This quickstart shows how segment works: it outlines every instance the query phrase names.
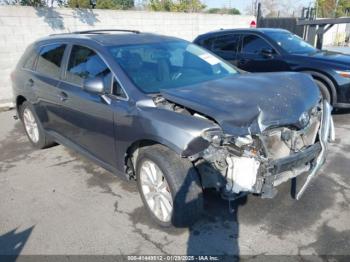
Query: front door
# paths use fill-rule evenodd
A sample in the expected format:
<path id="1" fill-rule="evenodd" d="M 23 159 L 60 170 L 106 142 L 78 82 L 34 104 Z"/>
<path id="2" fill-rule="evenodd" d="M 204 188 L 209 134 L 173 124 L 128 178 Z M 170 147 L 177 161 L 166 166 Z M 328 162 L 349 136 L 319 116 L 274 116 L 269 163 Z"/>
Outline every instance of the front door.
<path id="1" fill-rule="evenodd" d="M 74 45 L 71 50 L 64 79 L 59 86 L 59 94 L 61 101 L 61 120 L 59 133 L 74 143 L 85 149 L 91 154 L 104 162 L 113 166 L 115 165 L 115 146 L 113 111 L 111 105 L 99 94 L 88 92 L 83 89 L 83 84 L 86 79 L 99 77 L 103 79 L 106 90 L 106 92 L 111 90 L 112 73 L 108 67 L 95 51 L 83 46 Z"/>
<path id="2" fill-rule="evenodd" d="M 250 72 L 268 72 L 285 71 L 289 71 L 289 67 L 287 63 L 283 59 L 283 58 L 266 40 L 259 36 L 254 34 L 244 34 L 242 38 L 242 42 L 241 51 L 238 55 L 238 62 L 237 66 L 243 70 Z"/>

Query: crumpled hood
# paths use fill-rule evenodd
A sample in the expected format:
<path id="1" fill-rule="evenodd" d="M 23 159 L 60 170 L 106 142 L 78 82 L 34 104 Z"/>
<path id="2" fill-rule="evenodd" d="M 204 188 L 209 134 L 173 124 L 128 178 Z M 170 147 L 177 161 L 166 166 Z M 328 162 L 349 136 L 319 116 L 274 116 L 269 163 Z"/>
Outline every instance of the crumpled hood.
<path id="1" fill-rule="evenodd" d="M 310 76 L 301 73 L 287 72 L 281 73 L 268 73 L 242 74 L 228 77 L 203 83 L 174 89 L 162 90 L 161 95 L 169 100 L 185 107 L 196 111 L 213 119 L 220 125 L 224 132 L 233 135 L 258 134 L 268 127 L 277 126 L 293 125 L 297 127 L 301 127 L 299 121 L 300 116 L 303 112 L 308 111 L 318 103 L 320 96 L 320 92 Z"/>

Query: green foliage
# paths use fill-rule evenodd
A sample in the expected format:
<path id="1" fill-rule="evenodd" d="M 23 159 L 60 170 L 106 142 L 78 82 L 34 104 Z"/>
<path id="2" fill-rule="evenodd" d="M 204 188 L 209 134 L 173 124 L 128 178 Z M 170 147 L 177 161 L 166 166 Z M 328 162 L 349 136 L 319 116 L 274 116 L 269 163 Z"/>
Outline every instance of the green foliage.
<path id="1" fill-rule="evenodd" d="M 172 11 L 173 5 L 173 1 L 171 0 L 150 0 L 148 4 L 149 9 L 153 10 L 154 11 Z"/>
<path id="2" fill-rule="evenodd" d="M 96 7 L 96 8 L 101 9 L 130 9 L 135 6 L 134 5 L 134 0 L 97 0 Z M 89 8 L 91 7 L 90 2 L 90 0 L 68 0 L 68 6 L 72 8 Z"/>
<path id="3" fill-rule="evenodd" d="M 180 12 L 198 12 L 203 10 L 206 6 L 199 0 L 149 0 L 148 7 L 150 10 L 157 11 Z"/>
<path id="4" fill-rule="evenodd" d="M 235 15 L 239 15 L 241 14 L 239 10 L 235 8 L 212 8 L 208 9 L 207 13 L 216 14 L 226 14 Z"/>
<path id="5" fill-rule="evenodd" d="M 47 5 L 45 4 L 47 3 L 43 0 L 20 0 L 20 5 L 28 6 L 32 6 L 39 7 Z"/>
<path id="6" fill-rule="evenodd" d="M 327 17 L 340 17 L 342 16 L 349 15 L 350 9 L 350 0 L 338 0 L 338 6 L 336 0 L 317 0 L 317 16 L 326 18 Z"/>
<path id="7" fill-rule="evenodd" d="M 89 8 L 91 7 L 90 2 L 90 0 L 68 0 L 68 2 L 67 3 L 69 7 L 74 8 Z"/>
<path id="8" fill-rule="evenodd" d="M 220 8 L 211 8 L 207 10 L 207 13 L 214 14 L 220 14 L 222 9 Z"/>
<path id="9" fill-rule="evenodd" d="M 134 0 L 98 0 L 97 3 L 96 8 L 105 9 L 121 9 L 125 10 L 130 9 L 134 7 Z"/>

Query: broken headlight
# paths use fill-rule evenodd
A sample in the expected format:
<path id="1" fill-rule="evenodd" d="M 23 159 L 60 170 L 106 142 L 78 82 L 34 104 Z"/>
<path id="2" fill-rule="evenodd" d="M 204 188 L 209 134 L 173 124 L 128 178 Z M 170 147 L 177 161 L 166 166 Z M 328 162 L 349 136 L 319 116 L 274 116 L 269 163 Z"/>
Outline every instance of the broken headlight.
<path id="1" fill-rule="evenodd" d="M 245 135 L 247 136 L 238 137 L 234 139 L 234 142 L 236 146 L 240 147 L 252 144 L 254 142 L 252 137 L 249 135 Z"/>
<path id="2" fill-rule="evenodd" d="M 216 145 L 221 145 L 221 143 L 224 137 L 223 131 L 219 127 L 215 127 L 213 128 L 209 128 L 204 130 L 201 135 L 203 139 L 204 139 Z"/>

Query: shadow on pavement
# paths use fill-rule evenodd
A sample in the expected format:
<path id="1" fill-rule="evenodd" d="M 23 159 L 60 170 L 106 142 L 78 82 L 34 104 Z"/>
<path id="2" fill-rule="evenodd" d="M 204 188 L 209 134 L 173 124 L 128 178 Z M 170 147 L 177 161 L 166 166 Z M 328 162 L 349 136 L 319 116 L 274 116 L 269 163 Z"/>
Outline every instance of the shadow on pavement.
<path id="1" fill-rule="evenodd" d="M 17 233 L 17 228 L 10 231 L 0 236 L 0 260 L 8 262 L 12 261 L 16 261 L 17 258 L 20 254 L 25 244 L 28 240 L 34 228 L 34 226 L 31 227 L 23 231 Z"/>
<path id="2" fill-rule="evenodd" d="M 197 181 L 192 180 L 189 171 L 180 189 L 177 193 L 174 199 L 174 208 L 176 208 L 176 203 L 181 203 L 180 205 L 185 213 L 191 213 L 192 210 L 197 210 L 197 206 L 199 201 L 204 201 L 204 209 L 205 211 L 202 218 L 194 225 L 189 228 L 189 235 L 187 243 L 187 255 L 230 255 L 231 262 L 233 258 L 232 255 L 236 256 L 235 257 L 234 261 L 238 261 L 239 249 L 238 243 L 239 233 L 239 228 L 238 215 L 239 207 L 245 204 L 247 199 L 246 197 L 241 198 L 231 202 L 231 207 L 234 211 L 229 213 L 229 203 L 221 198 L 219 193 L 214 190 L 205 190 L 198 198 L 194 198 L 191 196 L 191 192 L 195 192 L 193 189 Z"/>

